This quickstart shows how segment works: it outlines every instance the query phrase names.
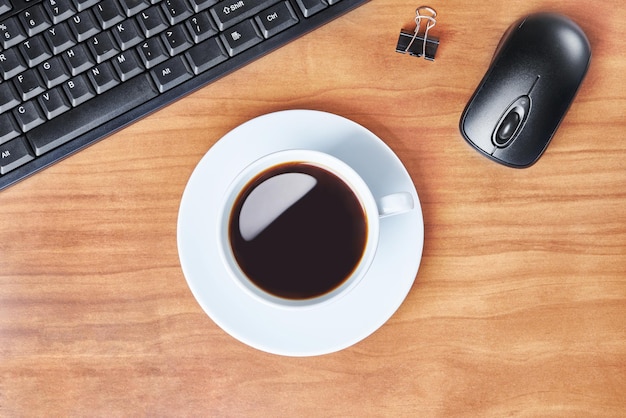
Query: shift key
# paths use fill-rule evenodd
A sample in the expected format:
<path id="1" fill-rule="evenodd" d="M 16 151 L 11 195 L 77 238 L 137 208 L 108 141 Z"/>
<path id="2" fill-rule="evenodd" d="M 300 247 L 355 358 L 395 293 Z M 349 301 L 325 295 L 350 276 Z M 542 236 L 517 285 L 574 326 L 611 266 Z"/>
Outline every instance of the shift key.
<path id="1" fill-rule="evenodd" d="M 279 0 L 226 0 L 220 2 L 209 10 L 211 14 L 217 22 L 219 30 L 222 31 L 252 16 L 266 8 L 281 1 Z"/>

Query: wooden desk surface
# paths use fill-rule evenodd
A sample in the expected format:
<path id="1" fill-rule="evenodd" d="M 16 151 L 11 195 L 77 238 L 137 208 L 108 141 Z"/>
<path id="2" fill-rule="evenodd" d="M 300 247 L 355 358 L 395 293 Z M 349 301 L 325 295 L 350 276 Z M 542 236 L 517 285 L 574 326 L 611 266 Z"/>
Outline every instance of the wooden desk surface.
<path id="1" fill-rule="evenodd" d="M 626 59 L 626 9 L 620 0 L 585 2 L 532 0 L 508 2 L 432 1 L 440 19 L 431 33 L 442 39 L 435 63 L 394 53 L 400 27 L 410 29 L 416 3 L 402 0 L 374 0 L 342 18 L 0 194 L 0 415 L 263 416 L 573 416 L 624 417 L 626 413 Z M 382 138 L 403 160 L 418 190 L 425 219 L 425 246 L 420 270 L 408 298 L 388 323 L 368 338 L 345 351 L 314 358 L 285 358 L 253 350 L 227 335 L 206 316 L 189 291 L 180 268 L 176 245 L 176 224 L 179 201 L 188 178 L 201 156 L 224 134 L 246 120 L 270 111 L 307 107 L 337 113 L 362 124 Z M 462 139 L 457 128 L 461 112 L 488 65 L 501 35 L 514 20 L 528 13 L 542 10 L 559 11 L 575 19 L 587 33 L 594 51 L 590 70 L 575 102 L 545 155 L 531 169 L 517 170 L 501 167 L 476 153 Z"/>

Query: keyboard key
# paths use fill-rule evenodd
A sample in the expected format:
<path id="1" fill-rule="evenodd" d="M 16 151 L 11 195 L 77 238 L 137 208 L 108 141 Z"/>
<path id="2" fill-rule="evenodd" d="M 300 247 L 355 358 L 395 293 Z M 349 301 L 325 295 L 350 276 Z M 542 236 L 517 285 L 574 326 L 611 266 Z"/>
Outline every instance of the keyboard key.
<path id="1" fill-rule="evenodd" d="M 20 137 L 0 145 L 0 174 L 3 175 L 28 162 L 34 159 L 23 137 Z"/>
<path id="2" fill-rule="evenodd" d="M 159 7 L 155 6 L 148 9 L 140 13 L 137 17 L 137 19 L 145 37 L 151 37 L 163 31 L 168 27 L 164 16 L 162 12 Z"/>
<path id="3" fill-rule="evenodd" d="M 128 17 L 132 16 L 145 9 L 149 7 L 150 3 L 146 0 L 120 0 L 120 4 L 122 8 L 125 12 Z"/>
<path id="4" fill-rule="evenodd" d="M 247 20 L 227 30 L 222 34 L 220 36 L 224 43 L 228 52 L 231 57 L 261 42 L 263 38 L 256 27 L 252 20 Z"/>
<path id="5" fill-rule="evenodd" d="M 187 57 L 195 74 L 199 74 L 226 60 L 228 56 L 217 37 L 215 37 L 191 48 L 186 54 Z"/>
<path id="6" fill-rule="evenodd" d="M 43 113 L 36 102 L 37 101 L 29 101 L 24 103 L 23 103 L 13 110 L 13 114 L 22 132 L 26 132 L 32 129 L 37 126 L 41 125 L 45 120 Z"/>
<path id="7" fill-rule="evenodd" d="M 193 45 L 193 43 L 184 26 L 182 25 L 177 25 L 167 30 L 161 35 L 165 45 L 171 57 L 179 54 L 187 49 Z"/>
<path id="8" fill-rule="evenodd" d="M 131 50 L 122 53 L 112 60 L 113 65 L 121 81 L 126 81 L 143 72 L 143 68 L 136 54 L 133 50 Z"/>
<path id="9" fill-rule="evenodd" d="M 37 71 L 34 69 L 30 69 L 19 75 L 13 79 L 17 92 L 19 93 L 24 101 L 28 100 L 37 95 L 45 90 L 45 85 L 39 76 Z"/>
<path id="10" fill-rule="evenodd" d="M 73 0 L 76 7 L 76 8 L 79 12 L 87 9 L 98 3 L 99 0 Z"/>
<path id="11" fill-rule="evenodd" d="M 217 3 L 219 1 L 217 0 L 191 0 L 191 3 L 194 11 L 197 13 L 204 10 Z"/>
<path id="12" fill-rule="evenodd" d="M 41 4 L 37 4 L 21 12 L 18 16 L 23 25 L 26 29 L 29 36 L 32 36 L 36 34 L 41 32 L 52 25 L 51 21 Z"/>
<path id="13" fill-rule="evenodd" d="M 43 63 L 38 67 L 39 72 L 47 88 L 51 88 L 63 82 L 70 78 L 70 72 L 68 71 L 61 58 L 57 56 L 51 58 Z"/>
<path id="14" fill-rule="evenodd" d="M 296 0 L 304 16 L 308 18 L 328 7 L 327 3 L 323 0 Z"/>
<path id="15" fill-rule="evenodd" d="M 174 25 L 181 22 L 188 17 L 192 15 L 192 9 L 190 5 L 184 0 L 163 0 L 162 5 L 164 10 L 171 25 Z"/>
<path id="16" fill-rule="evenodd" d="M 7 142 L 7 141 L 20 135 L 21 133 L 13 117 L 10 113 L 0 114 L 0 144 Z"/>
<path id="17" fill-rule="evenodd" d="M 186 24 L 190 32 L 195 43 L 199 43 L 203 41 L 216 34 L 217 30 L 212 21 L 208 13 L 205 11 L 187 20 Z"/>
<path id="18" fill-rule="evenodd" d="M 21 56 L 18 52 L 16 48 L 12 48 L 4 51 L 0 53 L 0 74 L 3 79 L 7 80 L 13 77 L 28 68 L 24 62 Z"/>
<path id="19" fill-rule="evenodd" d="M 132 20 L 126 20 L 126 21 L 119 23 L 112 29 L 112 33 L 122 50 L 125 50 L 140 43 L 143 39 L 143 37 L 136 23 Z"/>
<path id="20" fill-rule="evenodd" d="M 52 50 L 52 53 L 56 55 L 68 49 L 76 44 L 76 42 L 68 27 L 64 22 L 58 25 L 51 28 L 44 32 L 44 36 L 48 42 Z"/>
<path id="21" fill-rule="evenodd" d="M 10 47 L 18 44 L 22 41 L 26 39 L 26 34 L 19 23 L 15 16 L 3 21 L 0 25 L 0 43 L 4 49 L 10 48 Z"/>
<path id="22" fill-rule="evenodd" d="M 0 0 L 0 15 L 12 10 L 12 6 L 10 0 Z"/>
<path id="23" fill-rule="evenodd" d="M 28 66 L 32 67 L 42 62 L 48 58 L 52 56 L 52 54 L 42 36 L 39 35 L 23 41 L 19 48 L 23 55 L 26 60 Z"/>
<path id="24" fill-rule="evenodd" d="M 253 16 L 267 7 L 276 3 L 280 0 L 268 0 L 264 1 L 246 0 L 225 0 L 212 7 L 209 11 L 218 24 L 218 28 L 222 31 L 248 18 Z"/>
<path id="25" fill-rule="evenodd" d="M 282 2 L 264 11 L 255 17 L 256 22 L 258 23 L 265 38 L 268 38 L 298 23 L 298 19 L 293 10 L 288 2 Z"/>
<path id="26" fill-rule="evenodd" d="M 103 29 L 107 29 L 120 22 L 125 19 L 125 13 L 116 1 L 117 0 L 103 0 L 94 7 L 94 13 L 98 21 Z"/>
<path id="27" fill-rule="evenodd" d="M 43 5 L 44 7 L 52 18 L 52 22 L 56 24 L 67 19 L 75 14 L 75 9 L 73 3 L 69 0 L 44 0 Z"/>
<path id="28" fill-rule="evenodd" d="M 150 72 L 160 92 L 164 92 L 174 87 L 191 78 L 193 74 L 191 70 L 187 66 L 182 56 L 177 56 L 162 63 L 153 68 Z"/>
<path id="29" fill-rule="evenodd" d="M 68 20 L 68 25 L 75 38 L 79 43 L 87 39 L 100 32 L 100 28 L 95 19 L 93 13 L 89 10 L 85 10 Z"/>
<path id="30" fill-rule="evenodd" d="M 116 55 L 120 52 L 115 42 L 111 36 L 109 32 L 101 32 L 88 41 L 88 46 L 97 63 L 101 63 L 111 58 Z"/>
<path id="31" fill-rule="evenodd" d="M 20 96 L 11 83 L 6 82 L 0 84 L 0 113 L 3 113 L 8 110 L 16 106 L 21 103 Z"/>
<path id="32" fill-rule="evenodd" d="M 158 37 L 154 37 L 147 40 L 137 47 L 137 51 L 142 60 L 144 67 L 149 69 L 155 66 L 155 65 L 164 61 L 169 57 L 162 42 Z"/>
<path id="33" fill-rule="evenodd" d="M 87 46 L 84 44 L 79 44 L 72 48 L 71 48 L 64 52 L 62 56 L 66 64 L 70 71 L 71 75 L 77 75 L 85 71 L 95 65 L 95 61 L 88 50 Z"/>
<path id="34" fill-rule="evenodd" d="M 34 129 L 26 135 L 38 156 L 67 142 L 119 116 L 157 96 L 157 94 L 147 76 L 136 77 L 121 85 L 116 87 L 53 119 L 44 125 Z"/>
<path id="35" fill-rule="evenodd" d="M 47 119 L 51 119 L 69 110 L 72 107 L 63 92 L 61 87 L 56 87 L 42 94 L 37 98 Z"/>
<path id="36" fill-rule="evenodd" d="M 84 75 L 80 75 L 62 84 L 63 89 L 67 96 L 71 105 L 75 107 L 87 101 L 95 96 L 95 92 L 88 81 Z"/>
<path id="37" fill-rule="evenodd" d="M 119 84 L 120 82 L 116 76 L 112 66 L 107 61 L 93 68 L 87 73 L 90 80 L 97 94 L 101 94 Z"/>

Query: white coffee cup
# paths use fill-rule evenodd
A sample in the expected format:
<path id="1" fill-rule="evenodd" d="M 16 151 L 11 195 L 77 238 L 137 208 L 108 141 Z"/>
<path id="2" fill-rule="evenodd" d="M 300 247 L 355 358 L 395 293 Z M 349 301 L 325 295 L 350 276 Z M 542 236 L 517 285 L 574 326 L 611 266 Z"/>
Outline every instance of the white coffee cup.
<path id="1" fill-rule="evenodd" d="M 357 285 L 365 275 L 375 256 L 378 244 L 380 218 L 401 214 L 414 209 L 413 196 L 408 190 L 382 196 L 374 196 L 366 183 L 356 171 L 340 159 L 319 151 L 297 149 L 276 152 L 260 158 L 243 169 L 232 182 L 222 200 L 218 227 L 220 256 L 237 285 L 252 297 L 269 304 L 290 309 L 300 309 L 331 302 L 346 294 Z M 352 216 L 358 206 L 360 215 Z"/>

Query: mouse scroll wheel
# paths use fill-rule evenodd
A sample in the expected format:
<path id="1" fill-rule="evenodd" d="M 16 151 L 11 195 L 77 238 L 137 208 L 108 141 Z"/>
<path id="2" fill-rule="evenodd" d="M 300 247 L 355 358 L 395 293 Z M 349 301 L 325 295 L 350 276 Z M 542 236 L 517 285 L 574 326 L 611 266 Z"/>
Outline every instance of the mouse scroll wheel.
<path id="1" fill-rule="evenodd" d="M 507 109 L 504 113 L 493 134 L 492 140 L 495 146 L 500 148 L 508 146 L 511 142 L 518 134 L 530 110 L 530 97 L 526 96 L 522 96 L 515 100 Z"/>
<path id="2" fill-rule="evenodd" d="M 505 117 L 500 126 L 496 134 L 495 139 L 496 144 L 501 146 L 506 144 L 512 137 L 516 131 L 522 119 L 519 113 L 514 109 Z"/>

